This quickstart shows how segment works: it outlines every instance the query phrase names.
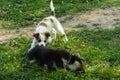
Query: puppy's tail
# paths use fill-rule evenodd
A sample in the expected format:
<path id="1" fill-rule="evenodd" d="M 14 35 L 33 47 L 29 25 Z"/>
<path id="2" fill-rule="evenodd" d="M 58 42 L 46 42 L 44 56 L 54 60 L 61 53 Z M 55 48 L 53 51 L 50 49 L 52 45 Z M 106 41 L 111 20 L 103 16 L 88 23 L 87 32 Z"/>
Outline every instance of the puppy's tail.
<path id="1" fill-rule="evenodd" d="M 53 16 L 55 16 L 55 9 L 53 4 L 53 0 L 51 0 L 50 4 L 51 14 Z"/>

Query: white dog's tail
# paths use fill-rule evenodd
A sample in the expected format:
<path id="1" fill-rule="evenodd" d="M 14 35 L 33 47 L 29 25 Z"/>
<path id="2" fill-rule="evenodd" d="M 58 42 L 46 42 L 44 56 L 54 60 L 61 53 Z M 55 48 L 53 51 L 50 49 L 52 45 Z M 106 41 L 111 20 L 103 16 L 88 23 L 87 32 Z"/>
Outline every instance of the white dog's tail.
<path id="1" fill-rule="evenodd" d="M 50 5 L 51 12 L 52 16 L 55 16 L 55 9 L 53 4 L 53 0 L 51 0 Z"/>

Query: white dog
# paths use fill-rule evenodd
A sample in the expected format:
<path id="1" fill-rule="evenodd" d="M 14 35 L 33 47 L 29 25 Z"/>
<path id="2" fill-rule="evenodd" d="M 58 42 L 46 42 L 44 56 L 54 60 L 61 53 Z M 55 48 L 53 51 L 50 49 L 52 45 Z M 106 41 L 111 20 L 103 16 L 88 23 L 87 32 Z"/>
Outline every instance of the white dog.
<path id="1" fill-rule="evenodd" d="M 64 31 L 61 24 L 60 23 L 56 18 L 55 16 L 55 12 L 53 4 L 53 1 L 51 0 L 50 5 L 51 10 L 52 14 L 53 15 L 45 18 L 38 24 L 34 34 L 33 33 L 34 38 L 32 42 L 31 47 L 32 48 L 37 44 L 41 46 L 46 46 L 46 44 L 50 43 L 53 38 L 56 38 L 56 32 L 58 32 L 62 34 L 63 36 L 64 34 L 65 40 L 65 41 L 69 41 L 68 40 Z"/>

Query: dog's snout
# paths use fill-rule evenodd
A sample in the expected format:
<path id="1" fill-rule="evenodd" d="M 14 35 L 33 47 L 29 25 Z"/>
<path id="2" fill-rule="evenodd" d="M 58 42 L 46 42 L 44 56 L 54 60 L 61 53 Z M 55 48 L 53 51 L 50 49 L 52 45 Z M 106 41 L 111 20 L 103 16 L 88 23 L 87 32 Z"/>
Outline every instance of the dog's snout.
<path id="1" fill-rule="evenodd" d="M 41 46 L 44 46 L 42 43 Z"/>
<path id="2" fill-rule="evenodd" d="M 45 46 L 45 43 L 41 42 L 40 44 L 39 42 L 39 46 Z"/>

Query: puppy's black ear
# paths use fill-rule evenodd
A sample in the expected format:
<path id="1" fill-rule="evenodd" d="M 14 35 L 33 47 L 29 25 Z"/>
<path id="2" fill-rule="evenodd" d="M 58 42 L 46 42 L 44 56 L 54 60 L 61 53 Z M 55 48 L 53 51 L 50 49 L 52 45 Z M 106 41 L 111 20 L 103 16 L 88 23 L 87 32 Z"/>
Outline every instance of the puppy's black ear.
<path id="1" fill-rule="evenodd" d="M 39 33 L 33 33 L 33 38 L 34 36 L 37 40 L 39 37 Z"/>
<path id="2" fill-rule="evenodd" d="M 50 33 L 46 32 L 45 35 L 47 39 L 50 35 Z"/>

